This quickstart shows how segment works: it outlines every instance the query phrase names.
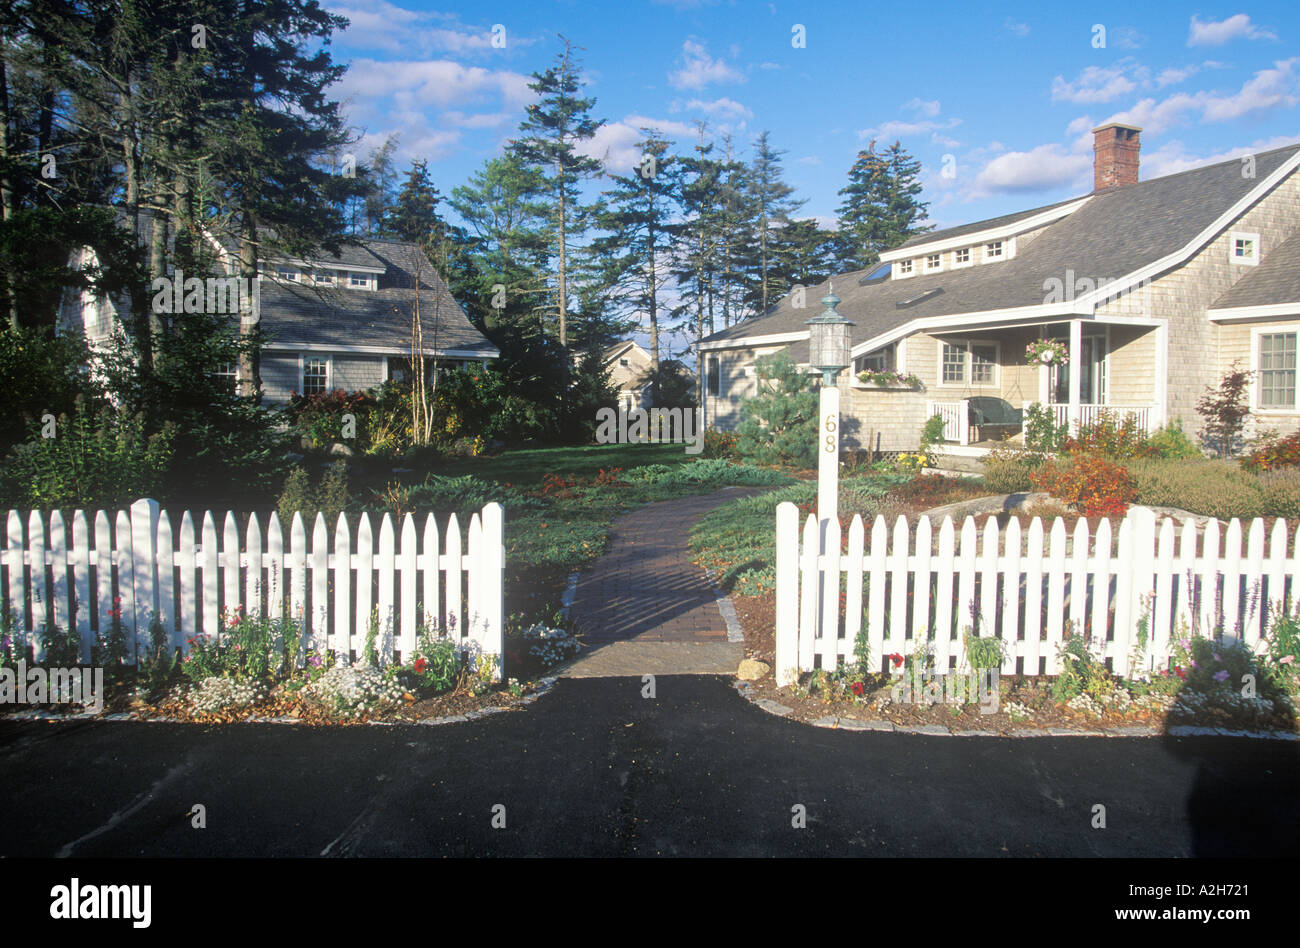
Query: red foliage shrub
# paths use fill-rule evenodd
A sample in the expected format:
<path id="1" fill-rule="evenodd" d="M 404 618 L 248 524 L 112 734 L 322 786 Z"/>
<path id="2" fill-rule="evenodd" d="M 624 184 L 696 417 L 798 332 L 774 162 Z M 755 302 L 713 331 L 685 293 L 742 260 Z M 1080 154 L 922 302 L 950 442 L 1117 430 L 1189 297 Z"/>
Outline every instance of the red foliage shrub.
<path id="1" fill-rule="evenodd" d="M 1254 471 L 1264 471 L 1296 466 L 1300 465 L 1300 432 L 1296 432 L 1282 439 L 1269 442 L 1241 461 L 1242 468 Z"/>
<path id="2" fill-rule="evenodd" d="M 1082 512 L 1087 517 L 1119 517 L 1125 515 L 1129 503 L 1136 499 L 1137 491 L 1135 481 L 1125 468 L 1099 456 L 1082 454 L 1072 456 L 1069 466 L 1051 464 L 1032 472 L 1031 479 L 1037 489 L 1045 491 L 1058 500 Z"/>

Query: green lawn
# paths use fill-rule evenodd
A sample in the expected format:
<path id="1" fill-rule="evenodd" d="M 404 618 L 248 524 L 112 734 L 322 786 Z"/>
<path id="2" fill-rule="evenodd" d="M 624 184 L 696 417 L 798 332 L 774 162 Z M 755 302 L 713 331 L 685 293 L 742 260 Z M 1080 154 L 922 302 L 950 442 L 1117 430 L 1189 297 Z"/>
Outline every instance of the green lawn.
<path id="1" fill-rule="evenodd" d="M 682 444 L 615 444 L 509 450 L 497 456 L 445 461 L 430 472 L 444 476 L 458 476 L 468 474 L 502 483 L 527 486 L 539 484 L 548 472 L 566 476 L 594 476 L 602 469 L 621 468 L 625 470 L 650 464 L 673 465 L 693 460 Z"/>

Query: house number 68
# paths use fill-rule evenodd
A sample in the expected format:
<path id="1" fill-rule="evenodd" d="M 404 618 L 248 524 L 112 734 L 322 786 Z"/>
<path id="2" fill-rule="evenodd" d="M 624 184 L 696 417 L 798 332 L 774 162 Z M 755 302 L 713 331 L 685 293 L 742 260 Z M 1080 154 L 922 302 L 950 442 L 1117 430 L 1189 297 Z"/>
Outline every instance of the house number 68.
<path id="1" fill-rule="evenodd" d="M 836 451 L 836 440 L 837 418 L 835 414 L 827 414 L 825 422 L 825 429 L 828 433 L 825 438 L 825 451 L 829 453 Z"/>

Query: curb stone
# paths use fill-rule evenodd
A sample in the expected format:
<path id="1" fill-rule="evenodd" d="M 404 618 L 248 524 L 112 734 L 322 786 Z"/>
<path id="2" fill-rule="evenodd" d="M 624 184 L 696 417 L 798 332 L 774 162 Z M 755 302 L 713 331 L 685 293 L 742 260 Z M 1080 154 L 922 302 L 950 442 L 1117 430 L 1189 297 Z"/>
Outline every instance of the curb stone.
<path id="1" fill-rule="evenodd" d="M 811 722 L 813 726 L 825 728 L 838 728 L 839 718 L 832 716 L 827 717 L 823 717 Z"/>

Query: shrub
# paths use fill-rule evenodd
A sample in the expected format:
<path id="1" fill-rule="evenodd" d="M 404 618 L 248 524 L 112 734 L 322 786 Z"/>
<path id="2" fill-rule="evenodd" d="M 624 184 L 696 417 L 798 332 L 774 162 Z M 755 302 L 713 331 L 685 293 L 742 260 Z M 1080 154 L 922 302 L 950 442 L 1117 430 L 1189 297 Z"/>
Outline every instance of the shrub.
<path id="1" fill-rule="evenodd" d="M 972 636 L 968 628 L 964 635 L 964 645 L 967 661 L 970 667 L 977 670 L 999 667 L 1003 662 L 1005 654 L 1005 648 L 1002 638 L 996 635 L 984 637 Z"/>
<path id="2" fill-rule="evenodd" d="M 1025 411 L 1024 432 L 1025 447 L 1035 451 L 1054 452 L 1063 448 L 1069 429 L 1067 424 L 1057 424 L 1052 410 L 1038 403 L 1029 404 Z"/>
<path id="3" fill-rule="evenodd" d="M 277 502 L 277 508 L 282 525 L 287 526 L 292 523 L 293 515 L 300 512 L 308 525 L 314 520 L 317 513 L 323 514 L 328 525 L 332 527 L 341 512 L 347 508 L 349 497 L 347 464 L 341 460 L 329 465 L 317 485 L 313 485 L 309 474 L 302 468 L 294 468 L 286 478 L 284 488 Z"/>
<path id="4" fill-rule="evenodd" d="M 15 506 L 45 509 L 58 508 L 109 509 L 130 503 L 142 497 L 158 495 L 170 467 L 175 428 L 169 424 L 156 434 L 147 437 L 143 414 L 131 415 L 106 409 L 93 414 L 80 398 L 73 416 L 63 415 L 54 423 L 54 437 L 42 437 L 39 428 L 32 431 L 32 441 L 15 447 L 0 473 L 4 497 Z"/>
<path id="5" fill-rule="evenodd" d="M 1077 437 L 1067 437 L 1063 444 L 1064 450 L 1072 454 L 1084 454 L 1097 455 L 1116 460 L 1122 460 L 1145 455 L 1145 437 L 1134 416 L 1128 414 L 1120 422 L 1115 414 L 1109 411 L 1102 411 L 1094 423 L 1082 426 Z"/>
<path id="6" fill-rule="evenodd" d="M 1265 471 L 1259 478 L 1259 486 L 1262 493 L 1264 516 L 1274 516 L 1292 519 L 1300 517 L 1300 470 L 1292 469 Z"/>
<path id="7" fill-rule="evenodd" d="M 1300 430 L 1282 439 L 1274 439 L 1267 441 L 1256 450 L 1241 461 L 1241 465 L 1245 470 L 1266 471 L 1300 465 Z"/>
<path id="8" fill-rule="evenodd" d="M 449 514 L 453 512 L 463 515 L 469 515 L 480 510 L 487 503 L 503 500 L 503 489 L 491 482 L 482 480 L 471 475 L 456 477 L 431 475 L 424 483 L 411 488 L 407 497 L 412 510 L 428 511 L 440 514 Z"/>
<path id="9" fill-rule="evenodd" d="M 1137 495 L 1134 479 L 1125 468 L 1102 457 L 1091 455 L 1074 455 L 1068 465 L 1052 463 L 1032 473 L 1031 479 L 1035 486 L 1087 516 L 1123 516 Z"/>
<path id="10" fill-rule="evenodd" d="M 1166 506 L 1184 509 L 1197 514 L 1224 519 L 1265 516 L 1265 499 L 1260 479 L 1233 462 L 1207 459 L 1200 461 L 1148 459 L 1137 459 L 1127 465 L 1137 487 L 1137 503 L 1151 506 Z"/>
<path id="11" fill-rule="evenodd" d="M 927 447 L 944 441 L 945 421 L 941 414 L 935 414 L 926 421 L 921 434 L 920 444 L 923 449 Z"/>
<path id="12" fill-rule="evenodd" d="M 758 392 L 743 403 L 737 450 L 740 455 L 763 464 L 788 464 L 808 468 L 816 465 L 818 440 L 818 394 L 809 388 L 809 378 L 798 370 L 788 354 L 781 352 L 755 360 Z"/>
<path id="13" fill-rule="evenodd" d="M 344 415 L 352 415 L 355 422 L 355 439 L 349 438 L 355 448 L 365 451 L 371 448 L 371 417 L 376 407 L 376 400 L 366 392 L 348 393 L 341 389 L 309 396 L 293 394 L 286 410 L 292 432 L 307 437 L 315 446 L 324 447 L 336 442 L 345 442 Z"/>
<path id="14" fill-rule="evenodd" d="M 1033 488 L 1032 473 L 1046 462 L 1046 457 L 1040 453 L 1029 451 L 1020 451 L 1010 448 L 998 448 L 986 455 L 983 462 L 984 471 L 983 480 L 988 489 L 995 493 L 1004 494 L 1027 492 Z"/>
<path id="15" fill-rule="evenodd" d="M 1175 419 L 1167 425 L 1162 426 L 1150 434 L 1146 440 L 1147 456 L 1168 459 L 1200 459 L 1204 457 L 1203 453 L 1183 430 L 1181 420 Z"/>
<path id="16" fill-rule="evenodd" d="M 738 439 L 736 433 L 719 431 L 715 429 L 705 429 L 701 457 L 705 459 L 726 458 L 732 456 L 736 450 Z"/>

